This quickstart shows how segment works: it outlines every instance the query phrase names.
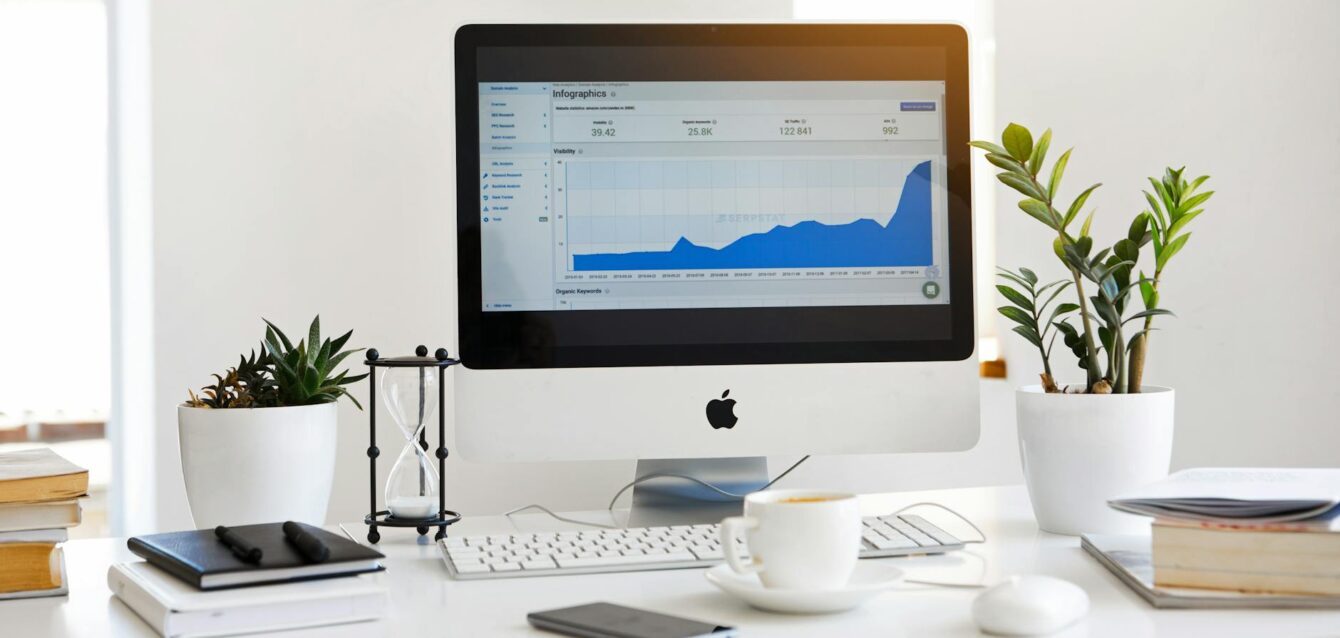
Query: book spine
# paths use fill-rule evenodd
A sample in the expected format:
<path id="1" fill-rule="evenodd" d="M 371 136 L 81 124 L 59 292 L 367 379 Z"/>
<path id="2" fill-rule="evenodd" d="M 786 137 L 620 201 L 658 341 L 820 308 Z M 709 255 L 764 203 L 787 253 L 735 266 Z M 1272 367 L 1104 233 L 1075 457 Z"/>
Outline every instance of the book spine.
<path id="1" fill-rule="evenodd" d="M 163 570 L 198 589 L 202 589 L 200 572 L 173 557 L 158 551 L 150 545 L 144 543 L 137 538 L 133 537 L 127 541 L 128 549 L 133 553 L 143 558 L 150 564 Z"/>

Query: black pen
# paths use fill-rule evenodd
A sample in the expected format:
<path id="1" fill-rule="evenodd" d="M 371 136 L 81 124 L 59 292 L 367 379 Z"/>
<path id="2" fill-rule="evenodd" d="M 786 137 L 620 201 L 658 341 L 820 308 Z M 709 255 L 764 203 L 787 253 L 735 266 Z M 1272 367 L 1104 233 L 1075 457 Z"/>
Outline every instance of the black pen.
<path id="1" fill-rule="evenodd" d="M 286 538 L 309 563 L 322 563 L 329 559 L 330 552 L 328 546 L 316 535 L 311 533 L 300 524 L 292 521 L 288 521 L 283 524 L 282 528 Z"/>
<path id="2" fill-rule="evenodd" d="M 262 558 L 262 550 L 249 542 L 227 527 L 220 525 L 215 528 L 215 534 L 219 541 L 229 548 L 238 559 L 253 564 L 259 564 Z"/>

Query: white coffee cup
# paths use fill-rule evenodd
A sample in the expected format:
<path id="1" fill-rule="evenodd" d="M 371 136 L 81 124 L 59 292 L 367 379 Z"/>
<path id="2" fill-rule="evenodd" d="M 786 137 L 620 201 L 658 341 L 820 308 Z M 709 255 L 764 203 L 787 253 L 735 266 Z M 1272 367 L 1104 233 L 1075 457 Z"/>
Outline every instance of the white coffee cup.
<path id="1" fill-rule="evenodd" d="M 721 543 L 726 561 L 739 574 L 756 573 L 766 588 L 809 590 L 830 590 L 846 586 L 857 562 L 861 540 L 861 519 L 856 496 L 849 493 L 809 490 L 778 490 L 751 493 L 745 499 L 743 516 L 725 518 L 720 525 Z M 750 556 L 749 562 L 742 560 L 734 542 L 742 530 Z"/>

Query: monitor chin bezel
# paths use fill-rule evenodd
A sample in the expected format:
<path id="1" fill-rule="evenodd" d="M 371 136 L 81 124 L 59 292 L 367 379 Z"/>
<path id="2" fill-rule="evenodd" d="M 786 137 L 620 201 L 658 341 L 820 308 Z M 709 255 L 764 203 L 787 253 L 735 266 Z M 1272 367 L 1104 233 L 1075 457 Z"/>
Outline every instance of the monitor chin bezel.
<path id="1" fill-rule="evenodd" d="M 840 24 L 506 25 L 463 25 L 455 36 L 457 208 L 457 306 L 461 362 L 469 369 L 501 369 L 924 361 L 958 361 L 971 357 L 975 347 L 968 97 L 968 42 L 962 26 L 945 24 Z M 949 303 L 899 306 L 843 306 L 630 310 L 534 311 L 483 312 L 482 307 L 480 219 L 475 212 L 479 194 L 478 82 L 503 79 L 479 76 L 479 47 L 542 47 L 546 46 L 628 46 L 795 47 L 799 53 L 818 46 L 831 53 L 836 47 L 943 48 L 943 70 L 929 76 L 915 68 L 866 60 L 844 65 L 814 63 L 800 69 L 750 68 L 750 76 L 714 77 L 699 65 L 670 65 L 644 80 L 945 80 L 946 168 L 949 221 Z M 576 78 L 591 81 L 631 79 L 613 76 Z"/>

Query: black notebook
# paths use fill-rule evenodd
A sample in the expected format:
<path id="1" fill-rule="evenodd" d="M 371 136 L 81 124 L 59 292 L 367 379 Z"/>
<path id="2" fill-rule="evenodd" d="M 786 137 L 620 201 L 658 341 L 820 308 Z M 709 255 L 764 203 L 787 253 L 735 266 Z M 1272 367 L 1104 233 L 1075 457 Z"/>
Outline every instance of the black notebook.
<path id="1" fill-rule="evenodd" d="M 263 556 L 259 564 L 248 563 L 237 558 L 227 546 L 218 540 L 213 529 L 156 534 L 130 538 L 127 543 L 130 550 L 153 565 L 202 590 L 207 590 L 343 576 L 384 570 L 380 562 L 384 554 L 343 537 L 312 526 L 303 526 L 312 534 L 320 538 L 331 551 L 327 561 L 311 564 L 287 541 L 280 523 L 231 527 L 232 531 L 262 550 Z"/>

